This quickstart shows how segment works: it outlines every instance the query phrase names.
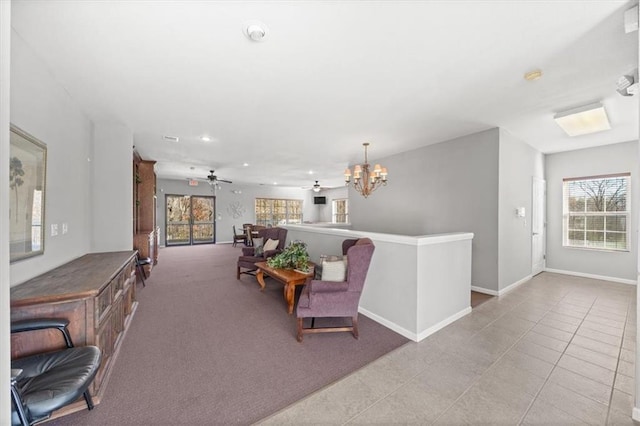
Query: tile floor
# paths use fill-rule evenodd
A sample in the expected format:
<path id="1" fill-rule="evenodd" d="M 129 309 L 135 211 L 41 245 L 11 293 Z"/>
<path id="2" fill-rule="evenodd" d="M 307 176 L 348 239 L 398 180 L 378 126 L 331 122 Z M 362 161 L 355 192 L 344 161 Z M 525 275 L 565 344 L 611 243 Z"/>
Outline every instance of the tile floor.
<path id="1" fill-rule="evenodd" d="M 576 424 L 617 425 L 634 424 L 630 417 L 633 405 L 636 335 L 636 290 L 635 286 L 549 273 L 543 273 L 503 296 L 494 298 L 476 307 L 471 313 L 419 343 L 410 342 L 356 372 L 260 422 L 264 425 L 313 423 L 318 424 L 490 424 L 495 425 Z"/>

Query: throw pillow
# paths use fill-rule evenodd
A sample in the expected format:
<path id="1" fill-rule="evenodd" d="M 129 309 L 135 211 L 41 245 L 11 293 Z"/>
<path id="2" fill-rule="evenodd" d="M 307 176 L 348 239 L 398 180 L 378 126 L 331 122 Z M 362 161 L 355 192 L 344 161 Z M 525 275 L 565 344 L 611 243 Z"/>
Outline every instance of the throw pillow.
<path id="1" fill-rule="evenodd" d="M 333 281 L 340 282 L 346 280 L 347 268 L 347 260 L 346 256 L 330 256 L 322 260 L 321 277 L 321 281 Z"/>
<path id="2" fill-rule="evenodd" d="M 263 238 L 259 237 L 261 238 L 253 238 L 254 254 L 254 256 L 258 257 L 262 256 L 264 251 L 263 244 Z"/>
<path id="3" fill-rule="evenodd" d="M 266 243 L 264 245 L 264 251 L 268 251 L 277 249 L 279 242 L 279 240 L 276 240 L 268 239 Z"/>

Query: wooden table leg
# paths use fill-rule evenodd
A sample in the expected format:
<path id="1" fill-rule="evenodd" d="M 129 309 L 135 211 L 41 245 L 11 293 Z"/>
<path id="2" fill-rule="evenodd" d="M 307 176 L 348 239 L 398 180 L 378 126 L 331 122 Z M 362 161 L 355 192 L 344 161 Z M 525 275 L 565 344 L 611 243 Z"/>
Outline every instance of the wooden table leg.
<path id="1" fill-rule="evenodd" d="M 294 299 L 295 289 L 295 285 L 291 284 L 292 283 L 287 283 L 284 288 L 285 295 L 285 299 L 287 303 L 288 307 L 288 314 L 292 314 L 293 312 Z"/>
<path id="2" fill-rule="evenodd" d="M 256 278 L 258 282 L 261 287 L 261 291 L 263 291 L 265 287 L 264 276 L 263 271 L 260 269 L 259 268 L 256 274 Z"/>

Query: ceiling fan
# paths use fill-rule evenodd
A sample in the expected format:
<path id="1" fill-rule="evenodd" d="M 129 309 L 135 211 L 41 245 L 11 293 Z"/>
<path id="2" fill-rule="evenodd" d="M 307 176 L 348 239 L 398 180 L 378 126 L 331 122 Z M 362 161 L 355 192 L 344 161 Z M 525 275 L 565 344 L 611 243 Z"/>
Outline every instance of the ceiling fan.
<path id="1" fill-rule="evenodd" d="M 310 189 L 314 191 L 315 192 L 320 192 L 321 189 L 327 189 L 319 184 L 319 181 L 316 180 L 314 185 L 302 187 L 302 189 L 306 190 Z"/>
<path id="2" fill-rule="evenodd" d="M 210 174 L 207 176 L 208 182 L 209 184 L 213 186 L 220 182 L 227 183 L 232 183 L 232 181 L 223 179 L 219 179 L 214 173 L 216 172 L 214 170 L 210 170 Z"/>

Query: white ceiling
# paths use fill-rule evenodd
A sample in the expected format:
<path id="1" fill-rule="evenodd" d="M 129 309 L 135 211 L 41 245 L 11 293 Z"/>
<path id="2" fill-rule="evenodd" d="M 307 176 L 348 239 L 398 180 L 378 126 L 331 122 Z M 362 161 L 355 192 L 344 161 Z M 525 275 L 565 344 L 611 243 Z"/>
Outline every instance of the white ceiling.
<path id="1" fill-rule="evenodd" d="M 371 141 L 369 156 L 372 160 L 498 126 L 545 153 L 638 139 L 638 96 L 624 98 L 615 91 L 617 78 L 638 66 L 638 32 L 624 34 L 623 13 L 638 2 L 621 1 L 289 1 L 108 1 L 12 0 L 12 25 L 16 33 L 31 47 L 94 123 L 124 123 L 133 133 L 136 148 L 143 158 L 156 160 L 159 178 L 204 178 L 212 167 L 220 178 L 246 183 L 310 186 L 317 179 L 324 186 L 340 186 L 346 164 L 363 161 L 362 142 Z M 610 116 L 613 130 L 572 138 L 566 136 L 553 120 L 553 113 L 596 101 L 603 102 Z M 265 22 L 270 33 L 262 43 L 251 42 L 243 33 L 243 24 L 253 19 Z M 539 81 L 526 82 L 522 74 L 539 67 L 545 74 Z M 163 135 L 179 136 L 178 143 L 163 140 Z M 201 142 L 201 135 L 213 137 L 212 142 Z"/>

